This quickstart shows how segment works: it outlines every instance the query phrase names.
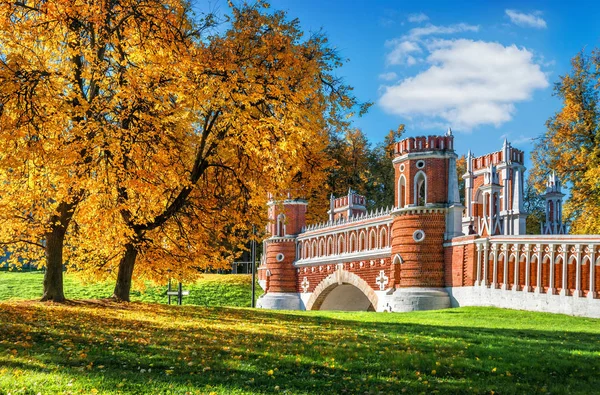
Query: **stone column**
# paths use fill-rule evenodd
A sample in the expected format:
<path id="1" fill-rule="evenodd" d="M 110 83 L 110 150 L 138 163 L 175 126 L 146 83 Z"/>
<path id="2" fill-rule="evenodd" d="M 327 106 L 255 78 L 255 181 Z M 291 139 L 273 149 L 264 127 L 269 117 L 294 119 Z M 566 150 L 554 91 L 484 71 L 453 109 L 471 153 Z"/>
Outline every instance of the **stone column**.
<path id="1" fill-rule="evenodd" d="M 581 285 L 581 245 L 577 244 L 576 247 L 576 279 L 575 292 L 573 296 L 577 297 L 581 297 L 582 296 Z"/>
<path id="2" fill-rule="evenodd" d="M 502 289 L 504 290 L 508 289 L 508 268 L 509 264 L 508 264 L 510 260 L 509 251 L 505 242 L 504 245 L 504 255 L 503 276 L 503 280 Z"/>
<path id="3" fill-rule="evenodd" d="M 590 299 L 594 299 L 596 295 L 595 288 L 595 262 L 594 258 L 595 250 L 595 245 L 591 244 L 589 245 L 590 253 L 590 276 L 588 298 Z"/>
<path id="4" fill-rule="evenodd" d="M 554 246 L 553 244 L 549 244 L 550 254 L 550 259 L 549 266 L 550 264 L 549 282 L 548 294 L 554 295 L 555 294 L 554 281 L 555 274 L 554 255 Z"/>
<path id="5" fill-rule="evenodd" d="M 535 293 L 541 293 L 542 289 L 542 281 L 541 277 L 542 273 L 542 245 L 540 244 L 536 244 L 538 250 L 537 255 L 538 253 L 537 266 L 537 271 L 536 286 L 534 290 Z"/>
<path id="6" fill-rule="evenodd" d="M 497 275 L 497 271 L 498 251 L 498 244 L 494 244 L 492 245 L 493 257 L 493 269 L 492 288 L 496 289 L 498 288 Z"/>
<path id="7" fill-rule="evenodd" d="M 515 244 L 515 254 L 514 275 L 514 283 L 512 289 L 514 291 L 518 291 L 519 289 L 519 277 L 520 257 L 520 248 L 519 244 Z"/>
<path id="8" fill-rule="evenodd" d="M 562 288 L 560 292 L 560 295 L 564 296 L 568 296 L 567 289 L 568 283 L 567 278 L 568 270 L 567 272 L 568 258 L 567 246 L 568 245 L 564 244 L 562 246 L 563 254 L 562 283 Z"/>
<path id="9" fill-rule="evenodd" d="M 481 246 L 480 244 L 476 244 L 477 263 L 476 278 L 475 286 L 481 286 Z"/>
<path id="10" fill-rule="evenodd" d="M 484 254 L 483 275 L 483 284 L 484 286 L 488 286 L 488 274 L 487 276 L 488 270 L 488 262 L 489 258 L 488 251 L 489 245 L 487 240 L 484 246 Z"/>

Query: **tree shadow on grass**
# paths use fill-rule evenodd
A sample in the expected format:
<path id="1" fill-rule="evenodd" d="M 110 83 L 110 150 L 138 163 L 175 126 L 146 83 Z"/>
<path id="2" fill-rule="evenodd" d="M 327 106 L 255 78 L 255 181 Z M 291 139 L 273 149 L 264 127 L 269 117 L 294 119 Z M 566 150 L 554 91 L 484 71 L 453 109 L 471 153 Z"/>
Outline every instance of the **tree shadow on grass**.
<path id="1" fill-rule="evenodd" d="M 103 301 L 78 303 L 71 306 L 58 308 L 60 314 L 43 314 L 55 310 L 25 303 L 16 305 L 16 310 L 10 314 L 0 313 L 0 328 L 6 337 L 0 344 L 0 353 L 13 346 L 23 358 L 6 361 L 14 368 L 53 375 L 56 371 L 25 361 L 33 360 L 47 366 L 61 366 L 61 374 L 81 379 L 86 387 L 109 391 L 120 385 L 122 391 L 158 393 L 171 387 L 179 390 L 216 388 L 223 392 L 271 393 L 286 390 L 290 393 L 359 393 L 370 392 L 396 393 L 405 389 L 408 393 L 421 392 L 463 393 L 467 392 L 530 393 L 545 391 L 556 393 L 588 393 L 600 385 L 599 337 L 597 333 L 459 326 L 455 323 L 438 325 L 398 322 L 363 321 L 356 319 L 340 319 L 311 315 L 225 308 L 206 309 L 133 304 L 118 304 Z M 31 347 L 21 347 L 24 335 L 18 331 L 37 315 L 43 315 L 43 325 L 30 324 Z M 121 316 L 131 312 L 148 313 L 149 318 L 126 319 Z"/>

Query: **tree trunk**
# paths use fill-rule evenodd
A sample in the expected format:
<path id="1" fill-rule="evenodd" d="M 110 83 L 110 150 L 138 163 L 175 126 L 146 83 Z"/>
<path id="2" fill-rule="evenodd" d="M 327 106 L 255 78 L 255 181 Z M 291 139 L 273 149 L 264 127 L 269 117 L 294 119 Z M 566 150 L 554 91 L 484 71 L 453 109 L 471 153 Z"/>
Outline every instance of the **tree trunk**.
<path id="1" fill-rule="evenodd" d="M 45 235 L 46 241 L 45 247 L 46 265 L 46 269 L 43 284 L 44 289 L 41 301 L 51 301 L 61 303 L 66 300 L 63 289 L 63 249 L 66 232 L 71 219 L 79 199 L 75 199 L 72 203 L 60 203 L 57 209 L 57 214 L 51 216 L 50 221 L 50 231 Z"/>
<path id="2" fill-rule="evenodd" d="M 117 279 L 114 291 L 112 298 L 121 301 L 130 302 L 130 294 L 133 272 L 138 251 L 136 247 L 133 243 L 128 243 L 126 246 L 126 251 L 119 264 Z"/>

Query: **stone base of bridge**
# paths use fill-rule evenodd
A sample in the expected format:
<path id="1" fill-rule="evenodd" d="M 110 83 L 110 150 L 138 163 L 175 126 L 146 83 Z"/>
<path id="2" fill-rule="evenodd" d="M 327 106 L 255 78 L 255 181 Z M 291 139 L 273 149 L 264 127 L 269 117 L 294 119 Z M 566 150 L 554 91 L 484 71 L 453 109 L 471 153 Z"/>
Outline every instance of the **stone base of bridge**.
<path id="1" fill-rule="evenodd" d="M 298 293 L 281 293 L 269 292 L 259 297 L 257 301 L 257 307 L 266 309 L 283 310 L 305 310 L 304 304 Z"/>
<path id="2" fill-rule="evenodd" d="M 403 312 L 444 309 L 451 307 L 450 298 L 448 292 L 443 288 L 415 288 L 398 288 L 395 292 L 388 296 L 388 300 L 386 306 L 386 311 L 395 312 Z"/>

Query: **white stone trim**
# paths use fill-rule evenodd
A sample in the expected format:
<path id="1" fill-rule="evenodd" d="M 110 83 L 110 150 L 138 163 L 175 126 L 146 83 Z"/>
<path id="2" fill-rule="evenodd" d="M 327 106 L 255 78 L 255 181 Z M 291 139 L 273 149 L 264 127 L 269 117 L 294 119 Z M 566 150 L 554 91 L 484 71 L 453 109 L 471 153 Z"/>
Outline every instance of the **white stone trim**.
<path id="1" fill-rule="evenodd" d="M 371 259 L 391 257 L 391 246 L 386 248 L 362 251 L 358 251 L 353 253 L 347 253 L 336 255 L 326 256 L 299 260 L 294 262 L 294 266 L 299 267 L 320 265 L 330 263 L 339 263 Z"/>

